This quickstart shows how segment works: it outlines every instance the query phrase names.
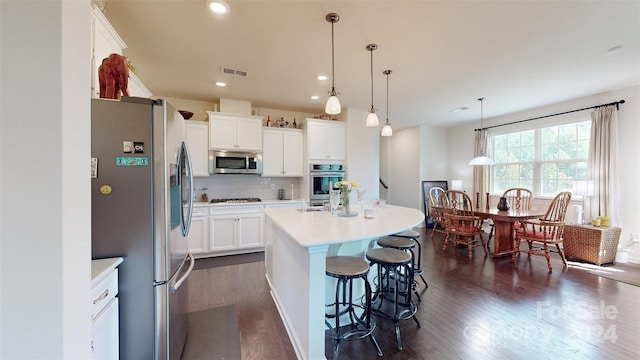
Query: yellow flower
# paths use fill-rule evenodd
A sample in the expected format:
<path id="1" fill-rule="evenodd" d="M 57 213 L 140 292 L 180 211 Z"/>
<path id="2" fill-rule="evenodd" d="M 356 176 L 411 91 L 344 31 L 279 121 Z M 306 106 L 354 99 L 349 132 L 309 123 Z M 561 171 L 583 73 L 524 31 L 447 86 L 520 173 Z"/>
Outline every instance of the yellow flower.
<path id="1" fill-rule="evenodd" d="M 336 183 L 336 187 L 342 192 L 345 192 L 350 193 L 353 188 L 357 188 L 357 183 L 354 181 L 347 180 L 343 180 Z"/>

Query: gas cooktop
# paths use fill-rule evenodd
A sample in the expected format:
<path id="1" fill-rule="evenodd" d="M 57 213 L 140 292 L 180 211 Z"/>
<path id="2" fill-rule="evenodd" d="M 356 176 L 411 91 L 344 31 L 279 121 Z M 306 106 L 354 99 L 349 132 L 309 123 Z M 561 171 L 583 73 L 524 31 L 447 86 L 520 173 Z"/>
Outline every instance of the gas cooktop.
<path id="1" fill-rule="evenodd" d="M 261 198 L 225 198 L 223 199 L 212 199 L 211 198 L 210 203 L 244 203 L 261 202 Z"/>

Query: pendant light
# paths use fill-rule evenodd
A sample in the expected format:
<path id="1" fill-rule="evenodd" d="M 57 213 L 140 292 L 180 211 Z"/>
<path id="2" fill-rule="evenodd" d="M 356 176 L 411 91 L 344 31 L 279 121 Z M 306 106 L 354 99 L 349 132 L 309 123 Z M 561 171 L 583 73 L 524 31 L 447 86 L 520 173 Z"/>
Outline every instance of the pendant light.
<path id="1" fill-rule="evenodd" d="M 389 76 L 392 72 L 392 70 L 386 70 L 382 73 L 387 76 L 387 113 L 386 122 L 381 132 L 381 136 L 392 136 L 393 132 L 393 131 L 389 122 L 388 114 L 389 112 Z"/>
<path id="2" fill-rule="evenodd" d="M 483 148 L 484 148 L 484 143 L 483 145 L 482 143 L 481 148 L 479 155 L 472 159 L 469 163 L 469 165 L 479 166 L 486 165 L 494 165 L 495 163 L 492 159 L 486 156 L 485 156 Z M 477 99 L 480 101 L 481 105 L 481 124 L 479 132 L 480 131 L 485 131 L 483 127 L 483 101 L 486 99 L 484 98 L 485 97 Z"/>
<path id="3" fill-rule="evenodd" d="M 339 21 L 339 15 L 336 13 L 330 13 L 326 15 L 326 21 L 330 22 L 332 27 L 332 85 L 331 89 L 329 93 L 330 96 L 326 104 L 325 112 L 332 115 L 341 113 L 341 105 L 339 100 L 337 96 L 338 94 L 335 90 L 335 82 L 334 84 L 335 77 L 334 54 L 334 24 Z"/>
<path id="4" fill-rule="evenodd" d="M 370 112 L 366 120 L 366 127 L 375 127 L 379 126 L 379 120 L 374 108 L 373 101 L 373 51 L 377 49 L 377 44 L 367 44 L 366 48 L 371 54 L 371 107 L 369 111 Z"/>

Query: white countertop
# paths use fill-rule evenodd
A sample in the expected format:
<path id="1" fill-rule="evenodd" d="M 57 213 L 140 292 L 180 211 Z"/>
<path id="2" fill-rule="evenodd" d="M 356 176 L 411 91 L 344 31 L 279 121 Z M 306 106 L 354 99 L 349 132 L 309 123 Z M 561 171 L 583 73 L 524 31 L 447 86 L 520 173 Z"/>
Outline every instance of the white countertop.
<path id="1" fill-rule="evenodd" d="M 198 207 L 223 206 L 257 206 L 275 204 L 297 203 L 301 203 L 303 199 L 283 200 L 277 200 L 263 200 L 259 202 L 239 203 L 218 203 L 198 202 L 194 202 L 194 206 Z"/>
<path id="2" fill-rule="evenodd" d="M 281 228 L 299 244 L 304 247 L 334 244 L 373 238 L 392 234 L 412 228 L 424 221 L 424 214 L 420 211 L 415 209 L 390 205 L 385 205 L 384 207 L 374 208 L 374 219 L 365 219 L 361 213 L 354 217 L 347 217 L 331 216 L 330 212 L 322 211 L 303 212 L 296 208 L 265 208 L 265 215 Z M 354 206 L 352 210 L 360 212 L 360 206 Z"/>
<path id="3" fill-rule="evenodd" d="M 123 257 L 114 257 L 116 258 L 111 258 L 92 260 L 91 265 L 91 277 L 92 285 L 97 283 L 109 273 L 111 269 L 113 269 L 123 262 Z"/>

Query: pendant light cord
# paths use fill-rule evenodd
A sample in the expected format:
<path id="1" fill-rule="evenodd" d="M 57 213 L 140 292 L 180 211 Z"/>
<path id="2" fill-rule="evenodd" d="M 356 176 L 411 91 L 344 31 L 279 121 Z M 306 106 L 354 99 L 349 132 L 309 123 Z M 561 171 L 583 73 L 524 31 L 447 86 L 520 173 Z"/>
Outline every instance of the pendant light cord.
<path id="1" fill-rule="evenodd" d="M 481 103 L 481 129 L 483 129 L 483 103 L 485 99 L 485 97 L 478 98 L 478 99 Z M 484 145 L 480 147 L 480 152 L 479 156 L 485 156 L 485 147 Z M 481 140 L 483 137 L 481 132 L 481 134 Z"/>
<path id="2" fill-rule="evenodd" d="M 481 103 L 481 129 L 483 129 L 483 101 L 486 99 L 483 97 L 478 99 Z"/>
<path id="3" fill-rule="evenodd" d="M 332 90 L 332 94 L 335 93 L 335 72 L 334 53 L 334 21 L 331 22 L 332 30 Z"/>
<path id="4" fill-rule="evenodd" d="M 386 97 L 387 97 L 386 102 L 387 109 L 386 114 L 387 112 L 386 121 L 387 126 L 389 123 L 389 83 L 389 77 L 390 71 L 385 73 L 387 78 L 386 81 L 387 82 Z"/>
<path id="5" fill-rule="evenodd" d="M 374 51 L 373 47 L 370 51 L 371 57 L 371 65 L 370 69 L 371 83 L 371 111 L 372 113 L 375 112 L 373 98 L 374 97 L 373 90 L 374 85 L 373 81 L 373 49 Z"/>

